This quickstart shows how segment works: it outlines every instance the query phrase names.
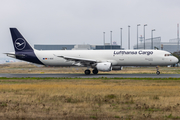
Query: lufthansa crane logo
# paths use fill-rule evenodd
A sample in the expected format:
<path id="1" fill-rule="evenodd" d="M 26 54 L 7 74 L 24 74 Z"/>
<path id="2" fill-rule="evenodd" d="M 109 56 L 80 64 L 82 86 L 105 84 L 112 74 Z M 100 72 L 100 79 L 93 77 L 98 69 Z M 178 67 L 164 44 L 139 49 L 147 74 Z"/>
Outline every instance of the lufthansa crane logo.
<path id="1" fill-rule="evenodd" d="M 25 48 L 26 44 L 25 40 L 21 38 L 19 38 L 15 40 L 15 48 L 18 50 L 23 50 Z"/>

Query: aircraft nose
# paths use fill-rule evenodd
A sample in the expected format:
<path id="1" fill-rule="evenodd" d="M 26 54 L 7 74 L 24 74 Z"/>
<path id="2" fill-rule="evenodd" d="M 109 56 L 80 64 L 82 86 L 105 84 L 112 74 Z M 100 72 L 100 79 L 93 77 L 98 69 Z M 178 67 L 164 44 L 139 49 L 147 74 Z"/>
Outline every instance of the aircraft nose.
<path id="1" fill-rule="evenodd" d="M 177 63 L 179 61 L 175 56 L 173 59 L 173 62 Z"/>

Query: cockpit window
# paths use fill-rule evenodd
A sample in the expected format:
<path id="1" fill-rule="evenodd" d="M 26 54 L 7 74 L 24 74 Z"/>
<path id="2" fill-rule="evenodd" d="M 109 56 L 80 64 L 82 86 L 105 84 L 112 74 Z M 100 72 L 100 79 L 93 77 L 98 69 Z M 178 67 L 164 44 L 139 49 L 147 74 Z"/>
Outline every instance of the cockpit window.
<path id="1" fill-rule="evenodd" d="M 171 54 L 166 54 L 163 56 L 174 56 Z"/>

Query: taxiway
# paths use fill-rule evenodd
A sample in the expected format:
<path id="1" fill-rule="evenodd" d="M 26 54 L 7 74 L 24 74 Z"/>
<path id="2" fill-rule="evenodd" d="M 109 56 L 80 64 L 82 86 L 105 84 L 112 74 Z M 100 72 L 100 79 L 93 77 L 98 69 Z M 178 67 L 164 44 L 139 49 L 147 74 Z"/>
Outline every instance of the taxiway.
<path id="1" fill-rule="evenodd" d="M 42 78 L 48 77 L 61 78 L 65 77 L 66 78 L 98 78 L 102 77 L 113 78 L 171 78 L 169 77 L 174 78 L 180 78 L 180 74 L 162 74 L 158 75 L 154 74 L 99 74 L 95 75 L 91 74 L 90 75 L 78 74 L 0 74 L 0 77 L 5 77 L 10 78 L 14 77 L 21 78 L 33 77 Z"/>

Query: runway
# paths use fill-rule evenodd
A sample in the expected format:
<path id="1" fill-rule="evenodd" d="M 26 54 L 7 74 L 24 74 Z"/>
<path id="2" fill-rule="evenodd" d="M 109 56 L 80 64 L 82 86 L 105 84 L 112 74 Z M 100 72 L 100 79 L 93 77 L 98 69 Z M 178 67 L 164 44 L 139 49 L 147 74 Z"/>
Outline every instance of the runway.
<path id="1" fill-rule="evenodd" d="M 49 77 L 56 78 L 65 78 L 63 77 L 68 78 L 98 78 L 102 77 L 113 78 L 171 78 L 169 77 L 174 78 L 180 78 L 180 74 L 162 74 L 158 75 L 154 74 L 99 74 L 95 75 L 91 74 L 92 75 L 78 74 L 0 74 L 0 77 L 4 77 L 11 78 L 15 77 L 18 78 L 36 77 L 41 78 Z"/>

